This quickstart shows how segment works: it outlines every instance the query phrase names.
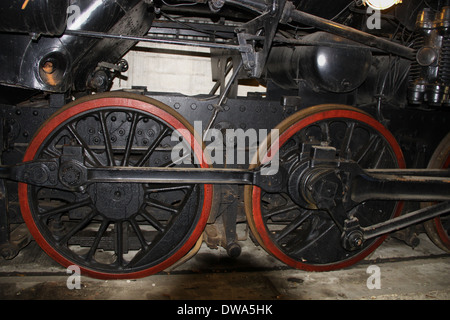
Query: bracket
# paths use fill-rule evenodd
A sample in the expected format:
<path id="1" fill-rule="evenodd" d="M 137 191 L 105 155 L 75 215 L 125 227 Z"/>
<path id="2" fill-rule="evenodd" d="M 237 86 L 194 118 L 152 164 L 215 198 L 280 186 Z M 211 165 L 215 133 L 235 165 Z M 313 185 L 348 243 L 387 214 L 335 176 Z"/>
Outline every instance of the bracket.
<path id="1" fill-rule="evenodd" d="M 244 64 L 244 69 L 246 69 L 249 77 L 255 78 L 259 78 L 262 74 L 277 28 L 283 13 L 286 0 L 270 0 L 271 4 L 267 7 L 267 11 L 261 15 L 245 24 L 236 30 L 238 41 L 241 48 L 241 53 Z M 261 48 L 258 48 L 256 42 L 256 37 L 264 36 L 264 42 Z"/>

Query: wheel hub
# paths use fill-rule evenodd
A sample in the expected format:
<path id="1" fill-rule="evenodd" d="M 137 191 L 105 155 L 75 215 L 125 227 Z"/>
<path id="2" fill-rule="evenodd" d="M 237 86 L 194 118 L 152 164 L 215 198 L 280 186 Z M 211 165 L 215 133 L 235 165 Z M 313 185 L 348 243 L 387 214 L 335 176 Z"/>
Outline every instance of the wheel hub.
<path id="1" fill-rule="evenodd" d="M 343 193 L 343 183 L 337 173 L 340 159 L 336 155 L 336 149 L 331 147 L 317 146 L 312 146 L 309 157 L 300 156 L 300 160 L 291 167 L 289 172 L 288 187 L 287 189 L 290 197 L 295 203 L 305 208 L 312 209 L 322 208 L 333 206 L 335 199 L 342 197 Z"/>
<path id="2" fill-rule="evenodd" d="M 127 183 L 96 183 L 89 188 L 89 193 L 98 212 L 107 218 L 115 221 L 128 219 L 139 210 L 143 203 L 144 194 L 143 189 L 139 184 Z"/>

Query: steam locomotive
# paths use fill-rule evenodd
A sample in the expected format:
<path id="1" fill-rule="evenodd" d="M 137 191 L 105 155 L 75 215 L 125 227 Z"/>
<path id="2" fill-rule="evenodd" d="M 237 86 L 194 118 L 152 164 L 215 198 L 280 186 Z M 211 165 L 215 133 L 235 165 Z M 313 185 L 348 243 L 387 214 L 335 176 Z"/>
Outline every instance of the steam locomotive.
<path id="1" fill-rule="evenodd" d="M 390 233 L 414 246 L 418 241 L 417 234 L 425 232 L 443 251 L 450 252 L 450 170 L 450 1 L 299 0 L 9 0 L 0 2 L 0 116 L 0 251 L 4 259 L 13 259 L 33 238 L 48 255 L 64 266 L 78 265 L 84 275 L 107 279 L 140 278 L 159 272 L 194 255 L 203 242 L 210 248 L 223 247 L 234 258 L 242 252 L 240 242 L 249 238 L 290 267 L 320 272 L 348 267 L 371 254 Z M 124 57 L 136 44 L 145 42 L 209 48 L 214 86 L 201 95 L 190 96 L 169 92 L 154 92 L 143 86 L 111 91 L 113 82 L 130 67 Z M 239 97 L 237 88 L 244 83 L 256 83 L 266 90 Z"/>

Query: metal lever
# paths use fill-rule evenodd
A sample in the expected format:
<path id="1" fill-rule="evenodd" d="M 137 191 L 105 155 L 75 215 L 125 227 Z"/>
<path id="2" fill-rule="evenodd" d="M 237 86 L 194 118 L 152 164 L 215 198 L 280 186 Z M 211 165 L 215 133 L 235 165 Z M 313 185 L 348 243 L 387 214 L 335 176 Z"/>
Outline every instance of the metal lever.
<path id="1" fill-rule="evenodd" d="M 344 230 L 341 237 L 344 248 L 351 251 L 359 248 L 368 240 L 382 235 L 388 233 L 393 232 L 417 223 L 423 222 L 443 214 L 450 212 L 450 201 L 446 201 L 405 214 L 378 224 L 363 228 L 360 225 L 358 219 L 354 217 L 345 221 Z"/>

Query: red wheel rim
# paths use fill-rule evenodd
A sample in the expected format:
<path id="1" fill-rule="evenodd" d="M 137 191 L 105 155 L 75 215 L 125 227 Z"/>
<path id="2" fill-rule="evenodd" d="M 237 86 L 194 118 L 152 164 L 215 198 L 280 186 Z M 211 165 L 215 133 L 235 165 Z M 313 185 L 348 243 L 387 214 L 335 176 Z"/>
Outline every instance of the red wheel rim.
<path id="1" fill-rule="evenodd" d="M 444 245 L 448 248 L 450 248 L 450 239 L 448 234 L 446 230 L 444 229 L 441 217 L 436 217 L 434 220 L 436 231 L 439 237 L 443 244 Z M 449 155 L 446 160 L 442 168 L 445 169 L 449 167 L 450 165 L 450 155 Z"/>
<path id="2" fill-rule="evenodd" d="M 140 111 L 146 112 L 162 120 L 180 132 L 192 148 L 196 157 L 201 160 L 199 165 L 203 168 L 208 168 L 207 161 L 204 161 L 204 157 L 201 144 L 197 141 L 187 128 L 188 123 L 174 112 L 170 110 L 165 110 L 155 105 L 158 102 L 149 99 L 132 95 L 107 96 L 103 95 L 90 96 L 88 99 L 81 99 L 69 105 L 61 110 L 46 122 L 37 133 L 30 144 L 24 156 L 24 161 L 29 161 L 33 160 L 41 145 L 51 133 L 64 123 L 73 117 L 92 110 L 104 107 L 113 106 L 117 106 L 130 108 Z M 154 274 L 163 270 L 170 266 L 188 253 L 195 244 L 202 233 L 208 219 L 211 207 L 212 199 L 212 185 L 203 185 L 203 203 L 201 213 L 195 228 L 183 245 L 172 256 L 160 263 L 150 268 L 144 270 L 128 273 L 120 273 L 114 274 L 101 272 L 80 266 L 82 274 L 101 279 L 118 279 L 139 278 Z M 18 191 L 21 209 L 24 220 L 35 240 L 46 253 L 60 264 L 65 267 L 76 264 L 71 261 L 62 255 L 49 244 L 35 223 L 29 203 L 28 185 L 20 182 Z"/>
<path id="3" fill-rule="evenodd" d="M 320 265 L 314 265 L 301 262 L 291 258 L 280 249 L 273 241 L 270 235 L 262 217 L 261 204 L 261 189 L 257 187 L 253 187 L 252 196 L 252 216 L 256 230 L 265 248 L 276 257 L 283 262 L 292 267 L 309 271 L 329 271 L 347 267 L 363 259 L 375 250 L 385 239 L 387 235 L 380 237 L 368 247 L 358 254 L 347 260 L 335 263 Z M 405 168 L 405 161 L 400 147 L 393 136 L 386 128 L 373 118 L 363 113 L 357 111 L 336 109 L 332 110 L 319 112 L 306 117 L 293 124 L 279 136 L 278 145 L 280 148 L 296 133 L 306 127 L 318 121 L 339 118 L 346 118 L 359 121 L 368 125 L 381 134 L 391 147 L 395 155 L 399 168 Z M 270 161 L 276 151 L 269 148 L 267 152 L 270 156 L 264 158 L 261 162 L 263 164 Z M 399 202 L 396 206 L 393 217 L 400 215 L 404 203 Z"/>

